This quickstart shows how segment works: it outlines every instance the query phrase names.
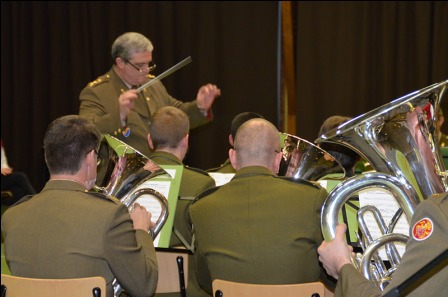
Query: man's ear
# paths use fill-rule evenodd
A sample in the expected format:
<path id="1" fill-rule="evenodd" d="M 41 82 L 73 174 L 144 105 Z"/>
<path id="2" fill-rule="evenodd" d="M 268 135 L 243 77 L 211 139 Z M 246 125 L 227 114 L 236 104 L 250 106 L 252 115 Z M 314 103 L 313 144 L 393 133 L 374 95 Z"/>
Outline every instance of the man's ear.
<path id="1" fill-rule="evenodd" d="M 229 150 L 229 159 L 231 163 L 233 168 L 236 170 L 240 169 L 239 168 L 239 167 L 236 160 L 236 151 L 232 148 L 230 149 Z"/>
<path id="2" fill-rule="evenodd" d="M 115 57 L 115 62 L 116 64 L 120 69 L 124 67 L 125 62 L 122 58 L 118 57 L 116 59 Z"/>
<path id="3" fill-rule="evenodd" d="M 153 141 L 152 141 L 150 133 L 148 133 L 147 138 L 148 144 L 150 148 L 150 149 L 154 150 L 154 148 Z"/>
<path id="4" fill-rule="evenodd" d="M 185 156 L 188 150 L 189 146 L 189 134 L 187 134 L 181 139 L 180 144 L 181 148 L 183 148 L 185 152 L 184 151 L 185 155 L 181 158 L 182 160 Z"/>
<path id="5" fill-rule="evenodd" d="M 91 150 L 87 155 L 86 157 L 87 165 L 92 167 L 96 168 L 97 165 L 96 154 L 94 150 Z"/>
<path id="6" fill-rule="evenodd" d="M 232 134 L 229 134 L 229 143 L 232 148 L 234 145 Z"/>
<path id="7" fill-rule="evenodd" d="M 277 153 L 275 158 L 274 165 L 274 172 L 277 174 L 279 171 L 279 169 L 283 156 L 282 152 L 278 152 L 280 153 Z"/>

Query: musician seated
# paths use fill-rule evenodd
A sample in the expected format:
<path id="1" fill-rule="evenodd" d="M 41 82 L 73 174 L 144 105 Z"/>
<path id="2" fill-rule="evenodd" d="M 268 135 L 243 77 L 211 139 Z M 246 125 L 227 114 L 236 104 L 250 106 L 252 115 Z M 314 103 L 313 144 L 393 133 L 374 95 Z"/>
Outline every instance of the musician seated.
<path id="1" fill-rule="evenodd" d="M 229 150 L 229 158 L 237 173 L 230 182 L 202 193 L 190 207 L 190 214 L 196 238 L 195 242 L 197 274 L 200 285 L 208 296 L 212 296 L 212 281 L 217 278 L 227 280 L 259 284 L 287 284 L 319 281 L 324 275 L 318 261 L 317 246 L 322 240 L 322 233 L 320 221 L 320 211 L 323 203 L 327 196 L 325 189 L 308 181 L 276 176 L 283 155 L 280 151 L 279 132 L 273 124 L 263 119 L 256 118 L 245 122 L 237 131 L 233 148 Z"/>
<path id="2" fill-rule="evenodd" d="M 230 147 L 234 147 L 234 141 L 236 134 L 236 132 L 241 125 L 245 122 L 251 119 L 256 118 L 264 118 L 262 115 L 255 112 L 242 112 L 235 116 L 231 122 L 230 131 L 228 138 Z M 208 169 L 207 172 L 228 173 L 235 173 L 236 171 L 232 166 L 229 159 L 226 159 L 219 167 Z"/>
<path id="3" fill-rule="evenodd" d="M 345 243 L 344 236 L 346 225 L 337 225 L 335 238 L 330 242 L 323 242 L 318 249 L 319 258 L 327 272 L 338 280 L 335 292 L 335 297 L 342 296 L 370 297 L 383 295 L 403 284 L 411 277 L 416 277 L 411 282 L 410 286 L 403 288 L 395 296 L 403 296 L 403 290 L 409 290 L 407 296 L 417 297 L 436 296 L 448 296 L 448 287 L 445 282 L 448 278 L 448 258 L 441 257 L 441 262 L 434 264 L 426 275 L 418 271 L 447 250 L 448 226 L 448 192 L 436 194 L 421 202 L 417 207 L 411 220 L 409 233 L 410 237 L 406 245 L 406 250 L 397 269 L 392 275 L 391 281 L 383 292 L 372 282 L 366 279 L 352 264 L 350 258 L 352 250 L 350 246 Z"/>
<path id="4" fill-rule="evenodd" d="M 49 125 L 44 140 L 44 148 L 45 160 L 50 173 L 50 179 L 41 192 L 32 197 L 25 197 L 5 212 L 2 219 L 2 231 L 5 237 L 4 243 L 6 260 L 13 275 L 34 278 L 75 278 L 97 276 L 105 278 L 107 286 L 106 297 L 113 297 L 112 283 L 115 277 L 123 289 L 133 296 L 151 296 L 155 290 L 158 272 L 156 255 L 152 239 L 148 232 L 151 225 L 151 215 L 141 206 L 137 204 L 131 214 L 124 204 L 113 198 L 94 192 L 89 192 L 95 183 L 97 171 L 97 155 L 100 139 L 100 133 L 95 125 L 76 115 L 59 117 Z"/>
<path id="5" fill-rule="evenodd" d="M 159 165 L 180 165 L 184 166 L 180 183 L 179 196 L 176 207 L 174 218 L 173 230 L 170 241 L 170 247 L 175 248 L 184 248 L 193 251 L 193 239 L 190 219 L 188 213 L 189 208 L 194 199 L 202 192 L 215 186 L 215 180 L 203 170 L 183 165 L 183 161 L 189 148 L 189 130 L 190 126 L 187 114 L 178 108 L 166 106 L 155 112 L 153 116 L 149 127 L 148 142 L 149 146 L 153 151 L 149 158 Z M 187 295 L 196 296 L 195 290 L 199 288 L 195 277 L 194 260 L 190 255 L 189 266 L 189 277 L 187 289 Z M 157 296 L 166 294 L 156 294 Z"/>
<path id="6" fill-rule="evenodd" d="M 331 192 L 340 182 L 355 175 L 357 166 L 364 163 L 356 152 L 342 145 L 324 142 L 317 145 L 327 152 L 341 164 L 345 171 L 345 175 L 344 179 L 340 179 L 341 175 L 336 173 L 322 177 L 319 181 L 321 185 L 327 189 L 327 192 Z M 343 206 L 339 216 L 339 221 L 344 222 L 348 225 L 346 236 L 347 241 L 357 250 L 359 249 L 359 245 L 358 240 L 355 234 L 358 230 L 357 213 L 359 209 L 359 199 L 356 194 L 348 199 L 348 203 Z M 335 115 L 327 118 L 322 124 L 319 131 L 318 136 L 324 135 L 330 131 L 335 129 L 340 125 L 352 119 L 345 116 Z"/>

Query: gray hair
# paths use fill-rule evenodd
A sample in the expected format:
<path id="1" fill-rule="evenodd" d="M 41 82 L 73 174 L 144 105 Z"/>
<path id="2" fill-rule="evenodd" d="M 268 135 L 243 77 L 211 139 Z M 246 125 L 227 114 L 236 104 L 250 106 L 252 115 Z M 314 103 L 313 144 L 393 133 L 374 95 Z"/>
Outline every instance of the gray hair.
<path id="1" fill-rule="evenodd" d="M 152 52 L 154 47 L 149 39 L 143 35 L 139 33 L 135 32 L 128 32 L 123 34 L 116 39 L 112 45 L 111 51 L 111 55 L 115 64 L 116 57 L 120 57 L 127 60 L 130 60 L 132 56 L 136 53 L 143 52 Z"/>

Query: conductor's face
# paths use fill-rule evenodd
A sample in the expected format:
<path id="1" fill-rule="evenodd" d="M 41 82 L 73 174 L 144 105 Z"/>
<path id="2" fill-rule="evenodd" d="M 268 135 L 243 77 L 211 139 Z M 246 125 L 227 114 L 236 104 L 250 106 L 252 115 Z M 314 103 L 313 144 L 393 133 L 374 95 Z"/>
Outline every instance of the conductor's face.
<path id="1" fill-rule="evenodd" d="M 148 81 L 147 75 L 155 68 L 155 64 L 152 63 L 152 52 L 141 52 L 135 54 L 128 60 L 119 58 L 120 62 L 117 64 L 121 71 L 121 75 L 129 84 L 134 85 L 139 85 L 143 84 Z"/>

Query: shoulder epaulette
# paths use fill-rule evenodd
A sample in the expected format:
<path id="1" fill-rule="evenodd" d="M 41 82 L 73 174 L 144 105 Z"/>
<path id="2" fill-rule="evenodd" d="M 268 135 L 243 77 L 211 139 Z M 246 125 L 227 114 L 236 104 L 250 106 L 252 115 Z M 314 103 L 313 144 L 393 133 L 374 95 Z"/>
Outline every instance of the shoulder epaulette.
<path id="1" fill-rule="evenodd" d="M 209 176 L 211 175 L 207 174 L 209 173 L 201 169 L 192 167 L 185 165 L 185 169 L 186 168 L 195 172 L 205 175 Z"/>
<path id="2" fill-rule="evenodd" d="M 101 76 L 97 78 L 97 79 L 93 81 L 88 84 L 89 87 L 94 87 L 105 82 L 108 82 L 110 79 L 110 75 L 108 74 Z"/>
<path id="3" fill-rule="evenodd" d="M 288 177 L 280 176 L 278 178 L 290 181 L 296 183 L 311 186 L 318 189 L 322 189 L 322 187 L 318 182 L 310 181 L 303 179 L 298 178 L 298 179 L 292 177 Z"/>
<path id="4" fill-rule="evenodd" d="M 205 190 L 196 197 L 194 201 L 195 202 L 206 196 L 211 194 L 220 188 L 222 186 L 217 186 L 215 187 L 210 188 L 206 190 Z"/>
<path id="5" fill-rule="evenodd" d="M 87 191 L 89 192 L 84 192 L 87 194 L 110 201 L 111 202 L 117 203 L 121 203 L 119 199 L 113 196 L 110 196 L 102 193 L 91 191 Z"/>

